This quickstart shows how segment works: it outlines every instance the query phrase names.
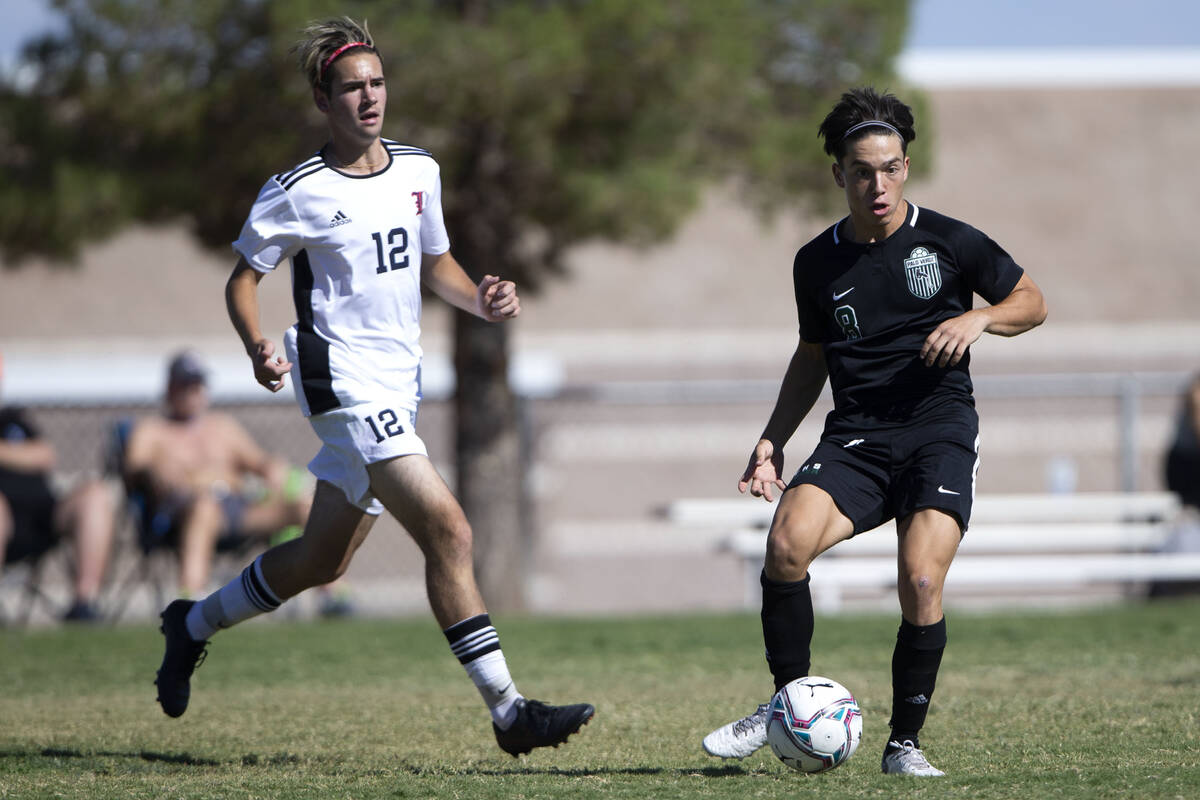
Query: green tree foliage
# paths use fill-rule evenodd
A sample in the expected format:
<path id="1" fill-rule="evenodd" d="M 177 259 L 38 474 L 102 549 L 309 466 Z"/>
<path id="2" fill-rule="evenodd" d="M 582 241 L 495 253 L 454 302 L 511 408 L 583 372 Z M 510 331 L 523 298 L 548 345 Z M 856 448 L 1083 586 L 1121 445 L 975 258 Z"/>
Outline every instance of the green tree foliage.
<path id="1" fill-rule="evenodd" d="M 323 140 L 323 125 L 288 51 L 302 22 L 341 12 L 368 19 L 386 59 L 390 95 L 387 135 L 432 149 L 444 167 L 446 210 L 456 242 L 469 239 L 529 288 L 557 270 L 565 247 L 588 237 L 651 241 L 664 237 L 693 208 L 701 190 L 715 180 L 735 179 L 751 205 L 769 211 L 827 189 L 827 164 L 814 130 L 833 99 L 851 84 L 894 85 L 891 65 L 906 31 L 906 3 L 887 0 L 512 0 L 388 0 L 334 3 L 299 0 L 56 0 L 67 31 L 28 45 L 22 84 L 0 91 L 0 246 L 9 265 L 30 254 L 70 257 L 87 240 L 110 234 L 131 221 L 184 220 L 208 246 L 225 248 L 235 236 L 263 179 L 315 150 Z"/>
<path id="2" fill-rule="evenodd" d="M 332 3 L 303 0 L 56 0 L 68 30 L 29 46 L 25 83 L 0 94 L 0 249 L 10 265 L 33 253 L 69 259 L 83 244 L 134 221 L 183 221 L 210 247 L 228 248 L 265 177 L 305 158 L 322 144 L 324 127 L 288 51 L 303 22 L 336 14 L 367 18 L 385 61 L 389 95 L 385 135 L 430 149 L 442 165 L 444 210 L 455 253 L 476 278 L 488 271 L 515 279 L 527 292 L 562 269 L 562 255 L 572 244 L 595 238 L 649 243 L 670 234 L 713 183 L 739 190 L 746 204 L 765 213 L 828 193 L 829 168 L 815 129 L 833 101 L 852 84 L 895 85 L 892 62 L 903 42 L 908 3 L 891 0 L 380 0 Z M 455 361 L 459 372 L 458 491 L 475 523 L 480 540 L 504 542 L 521 524 L 518 511 L 497 512 L 516 492 L 514 401 L 505 384 L 507 331 L 458 316 Z M 503 546 L 517 560 L 522 548 Z"/>

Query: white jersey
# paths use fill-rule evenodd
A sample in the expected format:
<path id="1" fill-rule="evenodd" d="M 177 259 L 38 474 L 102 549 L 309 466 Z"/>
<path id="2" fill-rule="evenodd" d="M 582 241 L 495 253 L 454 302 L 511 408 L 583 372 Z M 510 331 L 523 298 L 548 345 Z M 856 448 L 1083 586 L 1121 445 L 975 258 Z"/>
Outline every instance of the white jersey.
<path id="1" fill-rule="evenodd" d="M 287 172 L 272 177 L 265 183 L 233 248 L 255 269 L 266 274 L 286 258 L 291 258 L 297 323 L 285 334 L 285 353 L 293 365 L 292 382 L 299 405 L 306 416 L 375 400 L 383 394 L 397 395 L 396 404 L 415 413 L 420 399 L 421 256 L 450 250 L 441 207 L 439 167 L 428 152 L 384 139 L 389 165 L 372 175 L 355 175 L 332 168 L 319 153 Z"/>

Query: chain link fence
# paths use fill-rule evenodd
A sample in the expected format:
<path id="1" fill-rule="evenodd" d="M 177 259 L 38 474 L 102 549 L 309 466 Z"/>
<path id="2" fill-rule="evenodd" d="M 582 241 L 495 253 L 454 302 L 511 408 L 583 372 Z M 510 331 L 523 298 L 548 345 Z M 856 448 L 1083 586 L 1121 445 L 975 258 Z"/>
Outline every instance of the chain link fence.
<path id="1" fill-rule="evenodd" d="M 522 468 L 527 481 L 534 573 L 549 573 L 568 585 L 575 571 L 588 571 L 588 556 L 611 534 L 615 542 L 635 524 L 659 525 L 665 504 L 682 497 L 729 497 L 775 398 L 777 381 L 671 381 L 610 381 L 568 384 L 552 396 L 525 399 L 522 404 L 527 456 Z M 1149 490 L 1162 489 L 1162 461 L 1173 434 L 1186 373 L 1132 373 L 1124 374 L 984 376 L 976 379 L 976 395 L 982 421 L 980 493 Z M 155 403 L 90 403 L 77 399 L 67 403 L 40 402 L 27 406 L 33 420 L 58 451 L 57 478 L 64 486 L 84 476 L 103 475 L 121 492 L 112 467 L 113 429 L 119 421 L 161 413 Z M 424 612 L 423 558 L 403 530 L 385 513 L 353 563 L 347 578 L 363 610 L 384 613 Z M 265 449 L 302 468 L 320 445 L 294 404 L 274 398 L 260 402 L 220 402 L 214 407 L 235 417 Z M 453 402 L 437 396 L 423 403 L 418 428 L 437 466 L 453 489 Z M 788 452 L 789 469 L 796 466 L 816 441 L 829 403 L 826 396 L 798 431 Z M 719 557 L 695 542 L 695 559 Z M 119 558 L 139 559 L 137 548 L 123 547 Z M 669 575 L 673 560 L 665 558 L 658 571 Z M 542 612 L 537 595 L 533 591 L 530 610 Z M 586 609 L 590 600 L 576 597 L 578 607 Z M 568 541 L 573 536 L 588 536 L 586 543 Z"/>

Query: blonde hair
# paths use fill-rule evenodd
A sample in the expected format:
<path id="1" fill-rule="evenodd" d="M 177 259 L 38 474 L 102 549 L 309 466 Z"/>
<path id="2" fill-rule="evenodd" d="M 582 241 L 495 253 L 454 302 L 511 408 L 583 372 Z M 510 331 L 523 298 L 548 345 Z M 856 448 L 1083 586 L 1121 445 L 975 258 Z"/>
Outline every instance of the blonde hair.
<path id="1" fill-rule="evenodd" d="M 347 16 L 335 19 L 310 22 L 301 32 L 303 38 L 293 46 L 292 51 L 297 57 L 301 71 L 305 74 L 311 86 L 328 94 L 330 88 L 329 69 L 343 52 L 357 52 L 359 47 L 364 47 L 382 60 L 382 56 L 375 47 L 365 19 L 361 24 Z"/>

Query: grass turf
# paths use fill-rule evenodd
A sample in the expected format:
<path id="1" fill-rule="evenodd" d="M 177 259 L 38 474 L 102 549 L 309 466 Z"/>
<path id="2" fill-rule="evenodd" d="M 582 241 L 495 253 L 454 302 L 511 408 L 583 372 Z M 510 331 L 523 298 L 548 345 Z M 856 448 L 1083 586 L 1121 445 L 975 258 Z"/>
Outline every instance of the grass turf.
<path id="1" fill-rule="evenodd" d="M 517 685 L 529 696 L 554 702 L 591 701 L 598 716 L 565 746 L 514 760 L 497 749 L 483 705 L 431 620 L 252 623 L 217 635 L 193 683 L 192 707 L 181 720 L 167 719 L 154 701 L 153 675 L 161 655 L 161 637 L 153 627 L 0 631 L 0 797 L 210 798 L 751 798 L 768 797 L 875 798 L 880 796 L 990 798 L 1191 798 L 1200 796 L 1200 600 L 1183 600 L 1079 612 L 951 616 L 950 641 L 923 741 L 927 754 L 949 777 L 933 781 L 884 776 L 878 772 L 890 703 L 889 668 L 896 617 L 818 618 L 813 672 L 836 678 L 854 691 L 865 713 L 864 740 L 856 756 L 835 771 L 814 777 L 791 772 L 765 750 L 742 762 L 723 763 L 703 755 L 698 741 L 709 729 L 748 712 L 770 692 L 756 615 L 716 615 L 608 620 L 499 618 L 498 626 Z"/>

